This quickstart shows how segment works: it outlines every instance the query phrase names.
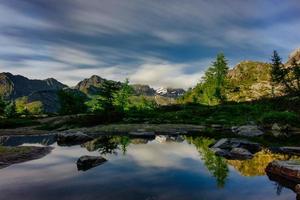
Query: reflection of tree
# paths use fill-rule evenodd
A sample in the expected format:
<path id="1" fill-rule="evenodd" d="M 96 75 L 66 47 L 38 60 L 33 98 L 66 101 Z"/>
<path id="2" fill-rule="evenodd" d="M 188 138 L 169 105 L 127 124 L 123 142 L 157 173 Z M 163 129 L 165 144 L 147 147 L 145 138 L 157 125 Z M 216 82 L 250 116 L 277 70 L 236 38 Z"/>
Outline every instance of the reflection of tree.
<path id="1" fill-rule="evenodd" d="M 120 140 L 121 149 L 123 153 L 123 155 L 125 155 L 127 151 L 127 147 L 130 143 L 130 138 L 127 136 L 122 136 L 121 138 L 120 136 L 119 142 Z"/>
<path id="2" fill-rule="evenodd" d="M 188 136 L 187 141 L 195 145 L 197 149 L 201 155 L 205 165 L 210 173 L 216 178 L 217 183 L 218 187 L 224 187 L 226 180 L 227 177 L 229 172 L 227 164 L 224 158 L 216 156 L 209 148 L 209 147 L 213 142 L 213 140 L 211 139 L 200 137 L 189 137 Z"/>
<path id="3" fill-rule="evenodd" d="M 276 193 L 279 197 L 281 195 L 283 187 L 281 184 L 277 183 L 275 184 L 276 186 Z"/>
<path id="4" fill-rule="evenodd" d="M 116 154 L 117 152 L 120 148 L 125 156 L 127 149 L 127 147 L 130 143 L 130 138 L 125 136 L 102 136 L 98 138 L 96 138 L 96 139 L 86 143 L 83 146 L 89 151 L 99 151 L 101 155 L 102 154 Z"/>

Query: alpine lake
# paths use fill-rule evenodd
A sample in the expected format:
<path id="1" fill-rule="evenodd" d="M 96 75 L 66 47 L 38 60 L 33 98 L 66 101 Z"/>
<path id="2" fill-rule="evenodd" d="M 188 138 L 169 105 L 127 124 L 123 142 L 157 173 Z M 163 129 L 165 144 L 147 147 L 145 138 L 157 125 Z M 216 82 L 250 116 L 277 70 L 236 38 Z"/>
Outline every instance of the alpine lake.
<path id="1" fill-rule="evenodd" d="M 231 160 L 216 156 L 209 148 L 215 139 L 198 136 L 175 135 L 132 136 L 105 135 L 82 144 L 66 145 L 58 143 L 55 135 L 35 136 L 12 136 L 1 139 L 3 146 L 49 146 L 53 148 L 49 154 L 41 158 L 13 165 L 0 169 L 0 200 L 71 200 L 93 200 L 97 199 L 106 200 L 188 200 L 241 200 L 284 200 L 297 199 L 296 194 L 285 182 L 281 182 L 268 176 L 265 171 L 266 166 L 274 160 L 289 160 L 290 156 L 272 153 L 264 148 L 256 153 L 253 158 L 244 160 Z M 84 155 L 93 156 L 101 156 L 104 160 L 95 166 L 81 168 L 78 164 L 78 159 Z"/>

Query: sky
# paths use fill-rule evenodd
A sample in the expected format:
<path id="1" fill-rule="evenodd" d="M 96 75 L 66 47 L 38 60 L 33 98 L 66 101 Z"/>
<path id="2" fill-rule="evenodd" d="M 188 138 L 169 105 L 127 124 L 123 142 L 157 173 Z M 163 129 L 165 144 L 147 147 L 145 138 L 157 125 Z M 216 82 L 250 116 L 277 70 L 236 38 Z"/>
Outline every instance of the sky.
<path id="1" fill-rule="evenodd" d="M 70 86 L 74 86 L 79 81 L 95 74 L 105 78 L 121 81 L 127 78 L 133 83 L 149 84 L 153 87 L 176 87 L 189 88 L 196 84 L 219 52 L 224 53 L 231 67 L 244 60 L 252 60 L 269 62 L 272 51 L 276 49 L 285 61 L 292 50 L 300 47 L 300 0 L 130 0 L 0 0 L 0 72 L 10 72 L 14 74 L 20 74 L 33 79 L 44 79 L 52 77 Z"/>

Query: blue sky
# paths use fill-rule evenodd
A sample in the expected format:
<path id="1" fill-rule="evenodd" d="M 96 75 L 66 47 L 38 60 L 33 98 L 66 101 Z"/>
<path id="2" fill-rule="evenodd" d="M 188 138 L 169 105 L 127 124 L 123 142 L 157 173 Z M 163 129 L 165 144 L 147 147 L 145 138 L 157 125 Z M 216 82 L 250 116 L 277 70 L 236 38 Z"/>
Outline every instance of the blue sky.
<path id="1" fill-rule="evenodd" d="M 210 64 L 218 52 L 224 52 L 231 67 L 244 60 L 255 60 L 268 62 L 273 49 L 277 49 L 285 61 L 291 51 L 300 47 L 300 0 L 161 0 L 32 0 L 0 0 L 0 71 L 6 71 L 16 74 L 21 74 L 31 78 L 41 79 L 53 77 L 71 86 L 81 80 L 95 74 L 105 78 L 123 81 L 127 76 L 132 83 L 145 83 L 157 87 L 164 86 L 188 88 L 196 84 L 205 70 Z"/>

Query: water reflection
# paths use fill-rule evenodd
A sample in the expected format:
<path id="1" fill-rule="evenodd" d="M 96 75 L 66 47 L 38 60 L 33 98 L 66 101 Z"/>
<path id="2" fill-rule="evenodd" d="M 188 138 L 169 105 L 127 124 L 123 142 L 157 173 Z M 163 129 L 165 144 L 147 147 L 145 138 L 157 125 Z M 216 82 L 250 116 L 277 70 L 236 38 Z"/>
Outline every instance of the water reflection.
<path id="1" fill-rule="evenodd" d="M 9 146 L 17 146 L 25 144 L 35 144 L 48 145 L 52 145 L 56 142 L 56 138 L 55 135 L 34 135 L 30 136 L 30 135 L 28 136 L 4 136 L 0 137 L 0 145 Z"/>
<path id="2" fill-rule="evenodd" d="M 275 155 L 265 150 L 256 154 L 253 159 L 241 161 L 229 161 L 223 158 L 216 156 L 210 151 L 209 147 L 215 140 L 203 137 L 161 136 L 155 138 L 151 137 L 103 136 L 79 146 L 63 147 L 59 146 L 55 143 L 50 144 L 55 148 L 52 153 L 41 159 L 11 166 L 0 171 L 0 199 L 43 199 L 47 200 L 58 199 L 137 199 L 200 199 L 225 199 L 236 200 L 241 199 L 248 200 L 253 199 L 274 200 L 295 199 L 295 195 L 291 190 L 287 190 L 288 186 L 276 179 L 269 179 L 264 173 L 264 166 L 274 159 L 291 159 L 283 155 Z M 83 172 L 77 172 L 76 161 L 82 155 L 104 156 L 108 161 L 104 164 Z M 43 143 L 44 139 L 35 140 L 31 138 L 31 140 L 25 139 L 26 144 L 33 142 Z M 10 142 L 10 144 L 24 144 L 24 142 Z M 274 187 L 274 181 L 279 184 Z"/>
<path id="3" fill-rule="evenodd" d="M 201 158 L 204 160 L 204 164 L 212 175 L 216 178 L 217 183 L 218 187 L 224 187 L 229 172 L 227 164 L 225 159 L 221 157 L 216 156 L 209 148 L 210 145 L 214 143 L 214 140 L 212 139 L 200 137 L 187 137 L 186 140 L 191 144 L 195 145 L 200 154 Z"/>
<path id="4" fill-rule="evenodd" d="M 255 154 L 253 158 L 248 160 L 227 160 L 227 163 L 235 168 L 241 175 L 246 176 L 262 176 L 266 174 L 265 171 L 266 168 L 269 163 L 275 160 L 282 160 L 299 159 L 300 157 L 298 156 L 293 156 L 273 153 L 266 149 L 263 149 L 263 150 Z"/>

